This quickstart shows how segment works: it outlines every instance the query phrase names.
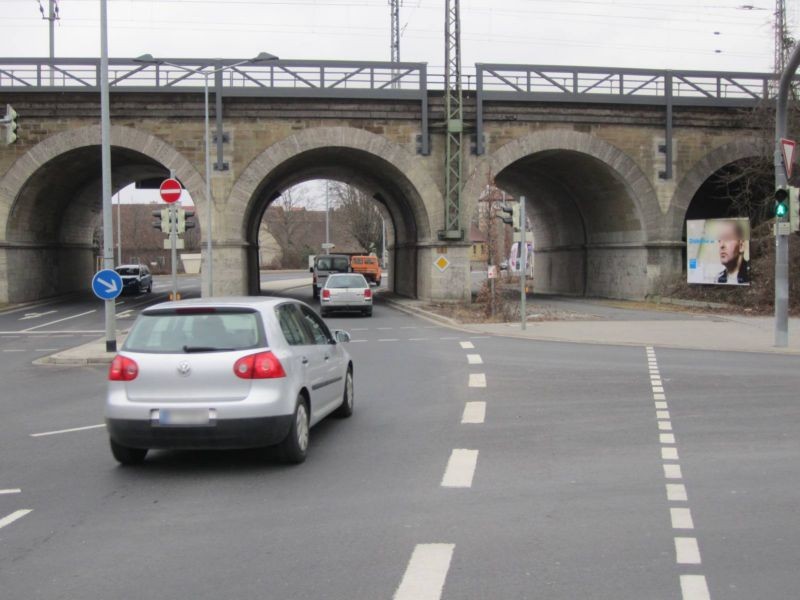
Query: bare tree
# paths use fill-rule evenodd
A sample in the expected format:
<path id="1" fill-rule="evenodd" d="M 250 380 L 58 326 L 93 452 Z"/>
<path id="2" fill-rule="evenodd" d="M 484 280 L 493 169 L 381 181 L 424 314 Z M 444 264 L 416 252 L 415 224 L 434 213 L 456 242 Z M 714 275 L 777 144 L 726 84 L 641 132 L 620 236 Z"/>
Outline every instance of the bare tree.
<path id="1" fill-rule="evenodd" d="M 335 218 L 345 224 L 350 234 L 361 246 L 367 252 L 380 252 L 382 237 L 382 216 L 375 200 L 356 188 L 345 184 L 331 183 L 331 191 L 336 199 Z"/>
<path id="2" fill-rule="evenodd" d="M 314 250 L 308 245 L 308 241 L 311 227 L 306 207 L 308 202 L 304 192 L 294 188 L 290 188 L 282 193 L 280 197 L 268 208 L 264 216 L 269 233 L 275 238 L 283 254 L 282 265 L 286 267 L 304 267 L 308 254 L 313 254 Z"/>

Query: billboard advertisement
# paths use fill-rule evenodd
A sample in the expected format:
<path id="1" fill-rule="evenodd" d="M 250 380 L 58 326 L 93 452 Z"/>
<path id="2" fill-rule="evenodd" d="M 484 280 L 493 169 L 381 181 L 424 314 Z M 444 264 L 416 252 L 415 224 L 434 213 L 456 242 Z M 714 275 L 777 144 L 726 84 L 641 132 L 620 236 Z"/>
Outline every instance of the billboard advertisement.
<path id="1" fill-rule="evenodd" d="M 732 218 L 728 219 L 687 220 L 687 281 L 691 284 L 750 285 L 750 253 L 749 249 L 750 225 L 748 218 Z"/>

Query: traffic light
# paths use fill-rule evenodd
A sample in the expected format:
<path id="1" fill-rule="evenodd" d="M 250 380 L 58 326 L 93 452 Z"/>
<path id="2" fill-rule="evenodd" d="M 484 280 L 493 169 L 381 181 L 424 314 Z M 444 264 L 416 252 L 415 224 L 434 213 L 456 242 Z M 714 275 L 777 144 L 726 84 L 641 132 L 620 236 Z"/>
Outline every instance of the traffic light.
<path id="1" fill-rule="evenodd" d="M 513 208 L 509 207 L 501 206 L 500 209 L 501 212 L 495 215 L 496 217 L 500 218 L 502 222 L 508 225 L 513 225 Z M 504 214 L 509 215 L 504 217 Z"/>
<path id="2" fill-rule="evenodd" d="M 781 220 L 785 220 L 788 218 L 789 210 L 789 193 L 786 187 L 781 187 L 776 190 L 774 195 L 775 201 L 775 217 Z"/>
<path id="3" fill-rule="evenodd" d="M 17 140 L 16 129 L 17 131 L 17 125 L 16 121 L 18 114 L 12 107 L 11 105 L 7 104 L 5 114 L 1 122 L 5 125 L 4 140 L 4 145 L 9 145 L 13 143 Z"/>
<path id="4" fill-rule="evenodd" d="M 170 220 L 169 211 L 168 207 L 163 209 L 157 210 L 152 212 L 152 216 L 157 217 L 157 220 L 152 222 L 152 226 L 156 229 L 160 230 L 165 233 L 170 233 Z"/>
<path id="5" fill-rule="evenodd" d="M 800 189 L 796 187 L 789 187 L 789 211 L 790 231 L 797 232 L 800 228 Z"/>
<path id="6" fill-rule="evenodd" d="M 186 230 L 194 228 L 196 225 L 196 223 L 190 219 L 195 216 L 195 212 L 191 210 L 186 210 L 180 207 L 177 211 L 177 234 L 185 233 Z"/>

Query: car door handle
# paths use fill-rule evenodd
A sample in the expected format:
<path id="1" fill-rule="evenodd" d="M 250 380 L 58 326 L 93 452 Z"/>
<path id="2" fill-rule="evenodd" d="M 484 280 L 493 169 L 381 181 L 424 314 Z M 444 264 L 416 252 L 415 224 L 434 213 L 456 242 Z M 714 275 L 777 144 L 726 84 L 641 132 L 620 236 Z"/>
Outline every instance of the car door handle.
<path id="1" fill-rule="evenodd" d="M 304 356 L 301 358 L 301 362 L 303 365 L 307 365 L 309 362 L 308 358 Z"/>

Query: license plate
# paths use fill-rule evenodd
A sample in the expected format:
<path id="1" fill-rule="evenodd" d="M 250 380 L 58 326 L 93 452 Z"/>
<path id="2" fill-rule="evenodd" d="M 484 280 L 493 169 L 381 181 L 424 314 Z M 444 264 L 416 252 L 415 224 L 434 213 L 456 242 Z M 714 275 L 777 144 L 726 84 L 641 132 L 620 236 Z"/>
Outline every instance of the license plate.
<path id="1" fill-rule="evenodd" d="M 161 409 L 159 412 L 159 424 L 176 426 L 185 425 L 210 425 L 210 420 L 209 409 Z"/>

